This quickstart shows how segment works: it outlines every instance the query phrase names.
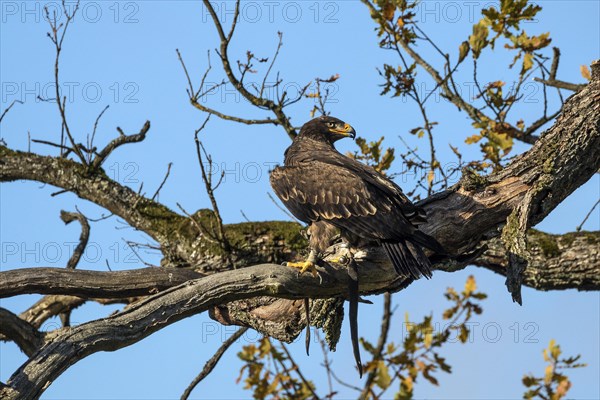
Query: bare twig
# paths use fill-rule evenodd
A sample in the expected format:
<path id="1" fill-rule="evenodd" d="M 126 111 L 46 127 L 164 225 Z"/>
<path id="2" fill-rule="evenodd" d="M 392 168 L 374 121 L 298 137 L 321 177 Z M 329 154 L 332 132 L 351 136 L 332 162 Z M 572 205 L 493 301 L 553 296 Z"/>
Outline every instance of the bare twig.
<path id="1" fill-rule="evenodd" d="M 159 186 L 151 199 L 152 200 L 158 199 L 157 198 L 160 192 L 167 180 L 169 176 L 171 168 L 173 163 L 171 161 L 168 165 L 167 171 L 163 180 Z"/>
<path id="2" fill-rule="evenodd" d="M 187 400 L 192 392 L 198 384 L 210 374 L 219 361 L 223 355 L 248 329 L 247 327 L 242 327 L 236 331 L 233 335 L 224 341 L 223 343 L 215 353 L 206 363 L 200 373 L 196 376 L 185 390 L 181 396 L 181 400 Z"/>
<path id="3" fill-rule="evenodd" d="M 545 85 L 557 88 L 562 89 L 568 90 L 576 92 L 582 90 L 587 84 L 575 84 L 567 82 L 560 80 L 545 80 L 535 77 L 533 81 L 539 82 Z"/>
<path id="4" fill-rule="evenodd" d="M 326 347 L 325 342 L 320 336 L 320 335 L 317 329 L 315 333 L 320 346 L 322 351 L 323 357 L 323 362 L 322 366 L 326 369 L 329 392 L 325 397 L 330 399 L 333 397 L 334 393 L 332 382 L 332 376 L 331 363 L 328 356 L 328 351 Z"/>
<path id="5" fill-rule="evenodd" d="M 301 224 L 304 223 L 300 221 L 287 210 L 288 209 L 283 208 L 271 194 L 270 192 L 267 192 L 267 195 L 269 198 L 276 206 L 278 208 L 286 215 L 291 219 Z"/>
<path id="6" fill-rule="evenodd" d="M 117 127 L 117 131 L 119 132 L 119 136 L 111 141 L 108 145 L 99 152 L 93 160 L 91 164 L 92 169 L 96 169 L 100 167 L 107 157 L 116 149 L 124 144 L 140 142 L 145 139 L 146 135 L 150 128 L 150 121 L 146 121 L 142 128 L 137 134 L 126 135 L 120 127 Z"/>
<path id="7" fill-rule="evenodd" d="M 297 133 L 295 129 L 292 125 L 289 118 L 283 111 L 284 104 L 277 103 L 272 100 L 252 94 L 244 87 L 242 80 L 237 78 L 231 66 L 228 56 L 228 48 L 236 27 L 239 15 L 240 0 L 236 1 L 234 17 L 229 33 L 225 34 L 223 27 L 213 6 L 209 0 L 203 0 L 204 5 L 210 14 L 220 39 L 220 48 L 218 52 L 221 60 L 223 69 L 229 81 L 240 94 L 253 105 L 261 109 L 269 110 L 275 115 L 275 119 L 258 120 L 264 123 L 270 123 L 282 126 L 290 138 L 294 138 Z M 192 103 L 195 107 L 210 113 L 206 107 L 192 101 Z M 224 114 L 213 112 L 216 110 L 211 110 L 213 114 L 223 118 Z M 236 117 L 230 117 L 229 120 L 236 120 Z M 240 122 L 247 123 L 243 118 Z"/>
<path id="8" fill-rule="evenodd" d="M 71 14 L 69 14 L 64 0 L 62 2 L 63 12 L 66 18 L 66 22 L 58 24 L 57 16 L 55 10 L 52 18 L 47 7 L 44 8 L 45 13 L 51 29 L 48 36 L 55 46 L 55 52 L 56 52 L 54 68 L 55 88 L 55 101 L 58 107 L 61 118 L 63 128 L 71 144 L 72 151 L 76 154 L 82 163 L 86 165 L 87 161 L 78 145 L 76 143 L 69 126 L 66 114 L 66 96 L 62 99 L 60 95 L 59 66 L 60 55 L 67 30 L 79 8 L 79 1 L 77 1 Z"/>
<path id="9" fill-rule="evenodd" d="M 391 316 L 392 316 L 391 307 L 391 293 L 387 292 L 384 295 L 384 304 L 380 335 L 378 341 L 375 353 L 373 356 L 373 360 L 374 368 L 369 372 L 362 391 L 359 397 L 361 399 L 368 399 L 370 392 L 372 395 L 372 388 L 378 373 L 378 366 L 376 362 L 382 359 L 382 356 L 389 332 Z"/>
<path id="10" fill-rule="evenodd" d="M 305 385 L 310 391 L 314 397 L 314 399 L 319 399 L 319 397 L 315 391 L 314 392 L 313 386 L 304 376 L 301 371 L 299 366 L 294 360 L 286 345 L 282 342 L 280 342 L 281 345 L 288 359 L 292 365 L 294 370 Z"/>
<path id="11" fill-rule="evenodd" d="M 202 153 L 206 156 L 209 168 L 212 172 L 212 160 L 211 156 L 207 154 L 201 142 L 198 137 L 198 134 L 204 129 L 210 118 L 210 114 L 209 114 L 203 124 L 195 132 L 194 138 L 196 146 L 197 157 L 205 187 L 206 192 L 209 197 L 215 217 L 217 221 L 217 238 L 229 260 L 231 263 L 231 246 L 224 232 L 223 222 L 214 193 L 215 190 L 221 182 L 224 175 L 224 170 L 219 181 L 214 187 L 212 184 L 212 175 L 207 173 L 203 162 Z"/>
<path id="12" fill-rule="evenodd" d="M 61 213 L 60 217 L 66 225 L 76 220 L 81 224 L 81 232 L 78 244 L 70 258 L 67 264 L 67 269 L 74 269 L 78 264 L 88 243 L 90 232 L 90 226 L 86 218 L 82 213 L 67 212 L 63 210 Z"/>
<path id="13" fill-rule="evenodd" d="M 2 121 L 5 116 L 15 104 L 16 103 L 23 104 L 23 102 L 19 100 L 13 100 L 10 105 L 6 108 L 0 116 L 0 122 Z"/>
<path id="14" fill-rule="evenodd" d="M 88 142 L 88 163 L 90 163 L 92 159 L 92 155 L 94 152 L 95 148 L 93 145 L 98 124 L 100 120 L 103 115 L 107 110 L 110 106 L 108 104 L 99 114 L 96 119 L 94 124 L 92 133 L 90 138 Z"/>
<path id="15" fill-rule="evenodd" d="M 577 226 L 576 231 L 580 231 L 587 220 L 591 215 L 595 209 L 600 203 L 600 198 L 593 206 L 589 212 L 587 214 L 581 223 Z"/>

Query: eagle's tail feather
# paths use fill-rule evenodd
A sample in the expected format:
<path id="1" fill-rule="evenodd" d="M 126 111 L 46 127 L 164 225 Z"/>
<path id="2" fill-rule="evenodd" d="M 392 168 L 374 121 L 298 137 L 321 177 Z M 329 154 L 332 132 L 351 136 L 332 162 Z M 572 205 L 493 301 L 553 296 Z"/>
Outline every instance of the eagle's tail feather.
<path id="1" fill-rule="evenodd" d="M 432 275 L 430 262 L 419 246 L 403 240 L 398 242 L 382 242 L 382 245 L 388 256 L 392 262 L 394 268 L 398 274 L 410 277 L 414 279 L 419 279 L 422 275 L 429 279 Z"/>
<path id="2" fill-rule="evenodd" d="M 420 231 L 416 230 L 411 234 L 410 240 L 422 246 L 431 250 L 438 255 L 447 255 L 448 253 L 440 243 L 434 238 Z"/>

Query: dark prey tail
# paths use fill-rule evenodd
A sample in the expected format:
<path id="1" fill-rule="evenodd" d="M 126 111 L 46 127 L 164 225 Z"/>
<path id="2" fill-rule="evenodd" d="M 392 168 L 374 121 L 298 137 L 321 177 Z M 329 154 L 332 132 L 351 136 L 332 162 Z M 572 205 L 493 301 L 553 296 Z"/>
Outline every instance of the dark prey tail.
<path id="1" fill-rule="evenodd" d="M 419 246 L 407 241 L 402 240 L 398 242 L 383 242 L 381 243 L 388 256 L 392 262 L 394 268 L 399 275 L 407 276 L 418 280 L 421 276 L 425 276 L 428 280 L 432 276 L 431 265 L 430 261 Z"/>
<path id="2" fill-rule="evenodd" d="M 363 370 L 359 348 L 358 325 L 358 307 L 359 295 L 358 274 L 357 267 L 353 259 L 351 260 L 348 266 L 349 280 L 348 286 L 349 294 L 348 292 L 349 310 L 349 319 L 352 347 L 355 360 L 359 374 L 359 377 L 362 378 Z"/>

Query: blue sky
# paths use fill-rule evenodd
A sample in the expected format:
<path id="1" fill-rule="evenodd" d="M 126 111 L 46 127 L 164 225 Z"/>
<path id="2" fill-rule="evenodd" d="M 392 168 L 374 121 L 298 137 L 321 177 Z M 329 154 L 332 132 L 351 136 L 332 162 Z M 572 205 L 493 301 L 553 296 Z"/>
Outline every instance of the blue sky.
<path id="1" fill-rule="evenodd" d="M 64 48 L 60 78 L 69 94 L 67 109 L 72 129 L 80 139 L 91 132 L 96 115 L 107 105 L 111 106 L 100 121 L 97 139 L 103 145 L 115 136 L 117 125 L 129 133 L 137 132 L 147 119 L 153 124 L 145 142 L 118 150 L 104 165 L 110 177 L 137 189 L 141 183 L 151 197 L 163 178 L 169 162 L 174 161 L 170 176 L 159 199 L 175 210 L 177 201 L 190 212 L 210 205 L 202 186 L 193 144 L 193 133 L 205 117 L 189 105 L 185 92 L 186 82 L 174 49 L 179 48 L 193 77 L 198 82 L 207 65 L 207 51 L 217 47 L 217 36 L 206 11 L 198 1 L 92 1 L 83 3 L 80 14 L 71 27 Z M 489 294 L 482 316 L 474 321 L 473 343 L 450 345 L 443 351 L 455 372 L 440 376 L 439 388 L 419 381 L 416 398 L 455 399 L 519 398 L 524 391 L 520 381 L 523 374 L 543 372 L 542 350 L 554 338 L 567 354 L 582 354 L 589 367 L 570 373 L 573 383 L 570 398 L 599 399 L 600 349 L 600 294 L 571 291 L 543 293 L 524 288 L 522 308 L 513 303 L 506 291 L 503 278 L 473 266 L 456 274 L 437 273 L 431 281 L 420 281 L 392 298 L 397 309 L 392 322 L 392 337 L 400 342 L 405 311 L 416 320 L 433 311 L 437 322 L 445 304 L 442 294 L 447 286 L 462 287 L 468 274 L 474 274 L 481 290 Z M 406 100 L 381 97 L 377 67 L 397 60 L 378 48 L 373 24 L 364 6 L 357 1 L 331 2 L 244 2 L 241 21 L 230 49 L 231 59 L 243 58 L 249 48 L 259 57 L 271 56 L 277 45 L 277 32 L 282 30 L 284 46 L 275 69 L 280 71 L 290 91 L 317 77 L 341 76 L 332 87 L 331 113 L 352 124 L 360 136 L 373 140 L 385 134 L 387 146 L 401 146 L 398 135 L 424 150 L 426 145 L 406 133 L 420 123 L 415 106 Z M 92 355 L 64 373 L 43 396 L 48 399 L 176 399 L 232 329 L 218 325 L 202 314 L 169 327 L 124 350 Z M 27 149 L 28 131 L 32 138 L 58 140 L 60 127 L 55 105 L 37 101 L 36 95 L 52 95 L 53 50 L 42 14 L 43 6 L 56 7 L 59 2 L 1 1 L 0 81 L 2 110 L 16 98 L 25 102 L 14 107 L 1 125 L 1 136 L 12 148 Z M 74 211 L 76 205 L 91 217 L 99 217 L 103 210 L 70 194 L 50 197 L 55 188 L 28 181 L 0 185 L 1 270 L 32 266 L 64 266 L 80 233 L 76 224 L 65 227 L 58 217 L 61 209 Z M 252 220 L 287 219 L 269 199 L 268 168 L 281 161 L 289 140 L 280 128 L 265 126 L 248 126 L 212 119 L 203 134 L 204 143 L 226 175 L 217 195 L 225 223 L 243 221 L 240 210 Z M 552 44 L 562 50 L 559 79 L 582 83 L 579 67 L 599 57 L 599 3 L 595 1 L 545 1 L 539 19 L 524 26 L 531 33 L 551 32 Z M 417 9 L 417 16 L 430 36 L 453 55 L 479 17 L 478 9 L 489 2 L 426 2 Z M 130 269 L 142 265 L 123 241 L 148 242 L 148 238 L 113 218 L 92 224 L 91 244 L 80 267 L 104 270 L 106 258 L 113 269 Z M 467 157 L 478 157 L 476 147 L 461 142 L 472 130 L 465 116 L 438 96 L 428 105 L 433 119 L 440 122 L 436 137 L 440 158 L 448 164 L 454 160 L 446 143 L 456 144 Z M 552 233 L 573 231 L 599 196 L 599 176 L 593 177 L 538 226 Z M 241 364 L 235 355 L 239 345 L 228 352 L 210 377 L 197 388 L 194 398 L 245 398 L 251 395 L 235 383 Z M 228 87 L 209 98 L 207 105 L 251 119 L 267 116 L 246 103 Z M 337 352 L 330 354 L 341 378 L 357 381 L 346 325 Z M 377 338 L 382 298 L 372 297 L 374 305 L 360 307 L 360 334 L 373 341 Z M 326 388 L 319 351 L 306 358 L 300 341 L 292 346 L 296 359 L 318 386 Z M 0 346 L 0 379 L 4 382 L 25 359 L 15 345 L 3 342 Z M 540 113 L 542 99 L 539 85 L 528 81 L 526 97 L 519 106 L 520 116 L 530 122 Z M 506 69 L 510 56 L 499 49 L 499 56 L 481 64 L 483 79 L 512 81 Z M 75 311 L 71 321 L 78 323 L 102 317 L 116 308 L 88 304 Z M 21 296 L 1 301 L 1 306 L 21 313 L 40 296 Z M 289 108 L 295 125 L 309 120 L 310 100 Z M 233 2 L 216 2 L 225 25 L 231 22 Z M 214 52 L 208 81 L 218 82 L 223 78 Z M 595 210 L 584 229 L 600 230 L 600 211 Z M 159 255 L 141 251 L 143 261 L 158 264 Z M 469 69 L 464 69 L 461 89 L 470 90 Z M 51 155 L 54 150 L 33 143 L 32 151 Z M 355 145 L 350 140 L 339 144 L 341 150 L 355 150 Z M 410 187 L 413 178 L 400 176 L 397 183 Z M 425 92 L 434 86 L 425 78 L 419 81 Z M 353 397 L 353 393 L 340 386 L 340 398 Z M 254 332 L 241 339 L 245 343 L 258 339 Z M 54 329 L 58 321 L 50 320 L 42 329 Z M 399 161 L 391 171 L 402 171 Z"/>

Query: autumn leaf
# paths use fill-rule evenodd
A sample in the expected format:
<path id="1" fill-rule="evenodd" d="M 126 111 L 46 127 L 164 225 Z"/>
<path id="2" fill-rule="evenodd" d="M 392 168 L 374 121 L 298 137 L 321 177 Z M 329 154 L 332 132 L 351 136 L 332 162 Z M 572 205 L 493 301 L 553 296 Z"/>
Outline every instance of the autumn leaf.
<path id="1" fill-rule="evenodd" d="M 458 61 L 459 63 L 463 61 L 466 57 L 467 56 L 470 49 L 469 43 L 467 41 L 463 41 L 459 47 L 459 56 Z"/>
<path id="2" fill-rule="evenodd" d="M 427 182 L 428 180 L 429 185 L 432 185 L 435 175 L 435 172 L 432 170 L 430 170 L 427 177 Z"/>
<path id="3" fill-rule="evenodd" d="M 581 74 L 587 81 L 591 80 L 591 74 L 589 69 L 587 65 L 581 65 L 580 68 Z"/>
<path id="4" fill-rule="evenodd" d="M 477 287 L 476 284 L 476 282 L 473 275 L 470 275 L 467 280 L 465 284 L 464 292 L 466 296 L 468 296 L 472 293 L 476 291 Z"/>
<path id="5" fill-rule="evenodd" d="M 522 74 L 526 72 L 533 67 L 533 54 L 531 53 L 526 53 L 523 59 L 523 61 Z"/>

